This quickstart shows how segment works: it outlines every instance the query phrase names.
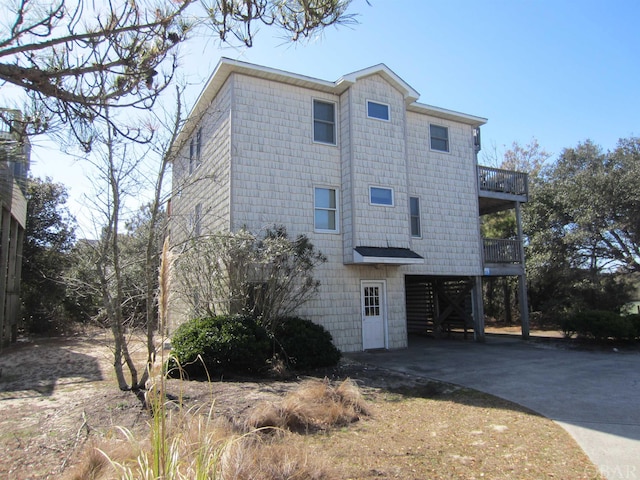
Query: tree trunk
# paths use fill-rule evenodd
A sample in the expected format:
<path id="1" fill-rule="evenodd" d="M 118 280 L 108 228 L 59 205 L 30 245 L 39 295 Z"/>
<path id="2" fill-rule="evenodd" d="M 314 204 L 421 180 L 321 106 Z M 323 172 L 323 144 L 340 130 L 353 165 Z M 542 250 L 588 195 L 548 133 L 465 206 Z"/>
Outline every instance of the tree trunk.
<path id="1" fill-rule="evenodd" d="M 159 273 L 154 267 L 157 263 L 153 260 L 159 253 L 156 247 L 158 219 L 161 202 L 161 196 L 164 179 L 170 160 L 171 148 L 165 148 L 163 154 L 154 191 L 154 197 L 151 207 L 150 229 L 148 235 L 145 256 L 146 324 L 147 358 L 146 368 L 140 381 L 141 387 L 145 384 L 155 363 L 157 350 L 154 339 L 154 326 L 156 322 L 155 308 L 156 298 L 155 281 Z M 174 145 L 176 139 L 182 125 L 182 110 L 181 89 L 176 86 L 176 110 L 171 129 L 171 137 L 169 145 Z M 158 323 L 158 328 L 162 328 L 160 335 L 164 338 L 166 325 Z"/>
<path id="2" fill-rule="evenodd" d="M 505 317 L 505 321 L 507 325 L 511 325 L 513 321 L 512 315 L 511 300 L 511 288 L 510 283 L 508 277 L 504 277 L 503 280 L 504 309 Z"/>
<path id="3" fill-rule="evenodd" d="M 112 299 L 109 290 L 108 281 L 105 268 L 107 257 L 106 246 L 102 246 L 100 253 L 100 257 L 96 265 L 96 270 L 100 283 L 103 302 L 107 314 L 114 339 L 114 369 L 119 388 L 124 391 L 130 389 L 125 377 L 123 367 L 123 350 L 124 338 L 121 330 L 121 326 L 115 320 L 115 314 Z"/>
<path id="4" fill-rule="evenodd" d="M 486 314 L 491 317 L 496 317 L 495 294 L 495 277 L 489 277 L 486 279 L 487 291 L 487 305 Z"/>

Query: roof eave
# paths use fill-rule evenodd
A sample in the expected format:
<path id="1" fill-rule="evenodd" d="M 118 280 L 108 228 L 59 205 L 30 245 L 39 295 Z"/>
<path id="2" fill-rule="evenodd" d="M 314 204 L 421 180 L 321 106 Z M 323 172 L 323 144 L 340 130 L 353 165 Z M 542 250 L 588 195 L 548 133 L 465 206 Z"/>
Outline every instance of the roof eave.
<path id="1" fill-rule="evenodd" d="M 400 265 L 419 264 L 423 264 L 425 263 L 424 259 L 410 258 L 384 257 L 376 257 L 362 256 L 356 253 L 354 255 L 354 264 L 372 264 Z"/>
<path id="2" fill-rule="evenodd" d="M 487 123 L 487 118 L 472 115 L 429 105 L 415 102 L 407 106 L 408 111 L 424 114 L 447 120 L 449 120 L 466 124 L 476 127 L 478 127 Z"/>
<path id="3" fill-rule="evenodd" d="M 232 59 L 222 56 L 209 78 L 205 87 L 199 95 L 173 145 L 180 146 L 185 136 L 189 137 L 202 116 L 229 77 L 234 73 L 238 73 L 250 76 L 279 82 L 333 94 L 340 94 L 351 86 L 348 82 L 342 83 L 326 81 L 277 69 L 253 64 Z"/>
<path id="4" fill-rule="evenodd" d="M 334 82 L 314 78 L 281 70 L 222 57 L 209 78 L 205 87 L 198 97 L 178 135 L 172 147 L 175 155 L 182 145 L 190 136 L 211 103 L 227 80 L 233 73 L 237 73 L 310 89 L 331 94 L 340 95 L 352 86 L 358 79 L 377 74 L 382 76 L 402 94 L 408 111 L 430 115 L 435 117 L 467 124 L 477 127 L 486 123 L 488 119 L 429 105 L 418 103 L 419 93 L 397 75 L 384 64 L 380 64 L 357 71 L 344 76 Z"/>

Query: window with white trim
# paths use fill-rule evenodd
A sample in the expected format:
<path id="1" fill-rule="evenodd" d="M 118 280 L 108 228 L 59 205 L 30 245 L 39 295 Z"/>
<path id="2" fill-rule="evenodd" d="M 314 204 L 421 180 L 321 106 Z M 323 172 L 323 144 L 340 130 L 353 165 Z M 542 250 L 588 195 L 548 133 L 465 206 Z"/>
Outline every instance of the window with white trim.
<path id="1" fill-rule="evenodd" d="M 390 206 L 394 206 L 394 200 L 393 189 L 384 187 L 373 187 L 373 185 L 370 189 L 370 204 L 375 205 Z"/>
<path id="2" fill-rule="evenodd" d="M 191 137 L 189 148 L 189 173 L 193 173 L 194 170 L 200 166 L 201 162 L 202 135 L 202 128 L 198 128 L 195 137 Z"/>
<path id="3" fill-rule="evenodd" d="M 448 128 L 443 126 L 436 125 L 430 124 L 430 141 L 431 149 L 444 152 L 449 152 L 449 143 Z"/>
<path id="4" fill-rule="evenodd" d="M 189 171 L 190 175 L 194 171 L 195 167 L 195 139 L 192 137 L 190 141 L 189 150 Z"/>
<path id="5" fill-rule="evenodd" d="M 313 100 L 313 138 L 314 142 L 324 143 L 332 145 L 336 145 L 336 126 L 335 103 L 317 100 Z"/>
<path id="6" fill-rule="evenodd" d="M 338 194 L 336 189 L 323 187 L 314 187 L 314 227 L 315 231 L 324 232 L 337 232 L 339 223 L 338 208 Z"/>
<path id="7" fill-rule="evenodd" d="M 196 135 L 196 168 L 201 165 L 201 161 L 202 139 L 202 128 L 198 128 Z"/>
<path id="8" fill-rule="evenodd" d="M 419 197 L 409 197 L 410 219 L 411 237 L 421 237 L 420 211 L 420 206 Z"/>
<path id="9" fill-rule="evenodd" d="M 388 121 L 390 120 L 389 105 L 371 101 L 367 101 L 367 116 L 370 118 Z"/>
<path id="10" fill-rule="evenodd" d="M 195 237 L 199 237 L 202 232 L 202 204 L 198 203 L 195 207 L 194 215 L 193 220 L 193 233 Z"/>

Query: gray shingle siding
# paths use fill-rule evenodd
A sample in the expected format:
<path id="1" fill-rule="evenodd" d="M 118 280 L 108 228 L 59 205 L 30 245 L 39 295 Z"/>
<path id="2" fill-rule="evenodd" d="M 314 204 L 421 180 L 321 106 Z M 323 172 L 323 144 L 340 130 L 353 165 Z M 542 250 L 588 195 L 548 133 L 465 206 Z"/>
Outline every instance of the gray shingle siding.
<path id="1" fill-rule="evenodd" d="M 472 125 L 461 116 L 461 122 L 427 115 L 419 105 L 408 110 L 413 90 L 402 90 L 385 67 L 345 84 L 324 82 L 231 61 L 223 63 L 208 88 L 217 89 L 200 122 L 203 134 L 203 163 L 195 173 L 188 175 L 188 141 L 174 161 L 171 230 L 172 243 L 177 246 L 189 237 L 189 216 L 195 205 L 202 203 L 202 229 L 207 232 L 245 227 L 256 232 L 275 224 L 284 224 L 291 235 L 305 234 L 329 259 L 317 269 L 316 276 L 321 282 L 320 295 L 302 307 L 298 313 L 328 328 L 337 346 L 345 352 L 363 349 L 361 295 L 361 281 L 378 279 L 386 281 L 386 347 L 399 348 L 407 345 L 404 288 L 404 275 L 410 273 L 436 275 L 481 275 L 481 262 L 474 150 L 472 143 Z M 407 266 L 355 265 L 353 251 L 356 246 L 410 249 L 426 259 L 424 264 Z M 339 192 L 339 234 L 314 232 L 314 186 L 332 187 Z M 313 143 L 313 99 L 336 103 L 337 145 Z M 440 153 L 429 150 L 429 122 L 449 127 L 450 153 Z M 408 196 L 420 196 L 422 238 L 411 238 Z M 393 188 L 394 207 L 369 205 L 369 186 Z M 366 100 L 389 104 L 390 121 L 367 118 Z M 183 309 L 175 308 L 171 314 L 175 324 L 183 320 Z"/>

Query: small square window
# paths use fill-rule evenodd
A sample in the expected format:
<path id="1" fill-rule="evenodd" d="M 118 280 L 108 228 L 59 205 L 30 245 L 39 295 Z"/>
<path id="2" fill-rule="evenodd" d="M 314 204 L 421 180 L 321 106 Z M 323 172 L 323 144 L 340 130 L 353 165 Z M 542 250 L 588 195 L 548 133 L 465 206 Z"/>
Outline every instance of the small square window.
<path id="1" fill-rule="evenodd" d="M 315 100 L 313 102 L 313 115 L 314 141 L 317 142 L 335 145 L 336 141 L 335 105 L 334 103 Z"/>
<path id="2" fill-rule="evenodd" d="M 389 107 L 388 105 L 370 101 L 367 101 L 367 115 L 369 118 L 373 118 L 382 120 L 389 121 L 390 117 L 389 112 Z"/>
<path id="3" fill-rule="evenodd" d="M 435 125 L 430 125 L 430 133 L 431 149 L 445 152 L 449 152 L 449 145 L 448 128 L 446 127 Z"/>
<path id="4" fill-rule="evenodd" d="M 314 189 L 314 227 L 316 231 L 329 232 L 338 232 L 338 206 L 337 190 L 330 188 L 324 188 L 318 187 Z"/>
<path id="5" fill-rule="evenodd" d="M 421 237 L 420 212 L 420 206 L 418 197 L 410 197 L 410 217 L 411 237 Z"/>
<path id="6" fill-rule="evenodd" d="M 370 187 L 370 203 L 375 205 L 392 206 L 394 205 L 393 196 L 393 190 L 389 188 L 377 187 Z"/>

